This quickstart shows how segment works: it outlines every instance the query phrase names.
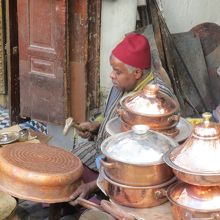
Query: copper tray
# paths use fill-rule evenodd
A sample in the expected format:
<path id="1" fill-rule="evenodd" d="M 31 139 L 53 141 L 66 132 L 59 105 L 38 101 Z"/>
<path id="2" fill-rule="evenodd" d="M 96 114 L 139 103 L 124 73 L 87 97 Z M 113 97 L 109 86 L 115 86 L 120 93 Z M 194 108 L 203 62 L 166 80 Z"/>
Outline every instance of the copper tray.
<path id="1" fill-rule="evenodd" d="M 15 197 L 22 199 L 40 202 L 53 203 L 69 201 L 69 197 L 76 189 L 80 183 L 83 169 L 81 161 L 71 153 L 62 149 L 44 144 L 20 143 L 16 143 L 5 146 L 0 149 L 0 190 L 1 190 Z"/>
<path id="2" fill-rule="evenodd" d="M 173 139 L 178 142 L 180 143 L 184 141 L 189 137 L 192 132 L 193 127 L 192 126 L 187 120 L 181 117 L 180 118 L 179 122 L 176 127 L 179 129 L 179 134 L 176 135 Z M 121 128 L 120 119 L 119 117 L 115 117 L 109 121 L 106 125 L 106 129 L 107 133 L 111 136 L 122 132 Z"/>

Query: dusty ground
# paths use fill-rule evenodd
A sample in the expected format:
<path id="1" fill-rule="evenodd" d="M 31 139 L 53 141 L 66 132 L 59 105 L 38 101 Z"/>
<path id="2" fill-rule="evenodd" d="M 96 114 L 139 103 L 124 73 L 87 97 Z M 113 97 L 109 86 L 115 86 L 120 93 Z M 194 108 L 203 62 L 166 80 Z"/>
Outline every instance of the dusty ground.
<path id="1" fill-rule="evenodd" d="M 20 201 L 19 200 L 18 205 L 13 216 L 6 220 L 48 220 L 49 212 L 49 207 L 43 207 L 41 203 L 36 203 L 28 201 Z M 70 206 L 64 206 L 61 211 L 61 220 L 78 220 L 79 218 L 79 212 Z"/>

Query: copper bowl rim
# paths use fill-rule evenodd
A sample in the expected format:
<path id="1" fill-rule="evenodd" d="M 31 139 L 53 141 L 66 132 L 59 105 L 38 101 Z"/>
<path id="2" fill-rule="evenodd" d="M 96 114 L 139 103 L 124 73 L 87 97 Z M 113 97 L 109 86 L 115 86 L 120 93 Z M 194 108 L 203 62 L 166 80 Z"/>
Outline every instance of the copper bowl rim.
<path id="1" fill-rule="evenodd" d="M 175 187 L 180 184 L 182 183 L 180 182 L 176 182 L 178 183 L 175 183 L 171 185 L 167 188 L 166 194 L 168 199 L 172 204 L 188 210 L 200 212 L 205 213 L 215 212 L 219 212 L 220 210 L 220 206 L 219 204 L 219 209 L 206 210 L 202 209 L 197 209 L 183 205 L 178 203 L 172 199 L 171 195 L 171 191 L 176 189 L 175 188 Z"/>
<path id="2" fill-rule="evenodd" d="M 155 189 L 162 188 L 171 184 L 175 182 L 178 179 L 175 176 L 173 177 L 169 180 L 163 183 L 158 185 L 144 186 L 131 186 L 122 184 L 114 181 L 109 178 L 106 174 L 104 170 L 103 169 L 103 173 L 102 171 L 101 174 L 105 180 L 111 184 L 116 186 L 118 187 L 131 189 L 138 190 Z"/>
<path id="3" fill-rule="evenodd" d="M 170 99 L 173 104 L 174 104 L 175 108 L 172 108 L 172 110 L 166 113 L 162 114 L 155 114 L 157 115 L 151 114 L 138 113 L 134 111 L 133 111 L 126 106 L 124 102 L 129 98 L 133 96 L 131 95 L 126 96 L 120 100 L 120 104 L 123 109 L 130 113 L 141 116 L 156 118 L 160 117 L 173 115 L 175 113 L 179 114 L 180 108 L 180 106 L 178 102 L 177 101 L 166 94 L 159 91 L 159 93 L 163 94 L 165 96 Z"/>
<path id="4" fill-rule="evenodd" d="M 220 171 L 212 172 L 201 172 L 191 171 L 186 169 L 179 166 L 174 163 L 173 162 L 170 158 L 170 155 L 174 152 L 172 151 L 176 151 L 180 149 L 182 147 L 180 146 L 177 147 L 173 149 L 168 150 L 163 156 L 163 161 L 170 167 L 175 170 L 188 174 L 198 176 L 220 176 Z"/>

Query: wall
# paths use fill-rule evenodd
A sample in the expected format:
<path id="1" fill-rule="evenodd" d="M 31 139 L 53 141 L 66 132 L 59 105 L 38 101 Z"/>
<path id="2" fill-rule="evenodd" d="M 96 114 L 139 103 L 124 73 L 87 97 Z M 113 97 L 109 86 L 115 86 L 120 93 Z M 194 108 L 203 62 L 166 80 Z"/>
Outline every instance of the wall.
<path id="1" fill-rule="evenodd" d="M 131 32 L 135 29 L 136 17 L 137 9 L 136 11 L 137 4 L 137 0 L 102 0 L 102 11 L 101 34 L 100 69 L 100 81 L 102 97 L 106 98 L 105 97 L 108 91 L 111 86 L 111 81 L 109 77 L 111 70 L 109 63 L 109 56 L 112 50 L 117 43 L 121 40 L 125 33 Z M 200 23 L 205 22 L 214 22 L 220 25 L 220 17 L 219 12 L 220 4 L 220 0 L 157 0 L 159 6 L 163 8 L 163 12 L 166 21 L 171 33 L 175 33 L 188 31 L 194 26 Z M 145 0 L 138 0 L 138 4 L 140 5 L 145 3 Z"/>
<path id="2" fill-rule="evenodd" d="M 101 92 L 105 97 L 107 93 L 112 84 L 110 77 L 111 67 L 109 63 L 109 57 L 114 46 L 122 39 L 125 34 L 135 30 L 136 20 L 136 16 L 137 0 L 102 0 L 102 9 L 101 34 L 100 67 L 100 76 Z"/>
<path id="3" fill-rule="evenodd" d="M 218 0 L 164 0 L 160 0 L 162 4 L 163 9 L 163 13 L 165 17 L 166 21 L 171 33 L 185 32 L 190 30 L 191 28 L 200 23 L 207 22 L 212 22 L 216 23 L 220 25 L 220 16 L 219 12 L 220 6 L 220 1 Z"/>

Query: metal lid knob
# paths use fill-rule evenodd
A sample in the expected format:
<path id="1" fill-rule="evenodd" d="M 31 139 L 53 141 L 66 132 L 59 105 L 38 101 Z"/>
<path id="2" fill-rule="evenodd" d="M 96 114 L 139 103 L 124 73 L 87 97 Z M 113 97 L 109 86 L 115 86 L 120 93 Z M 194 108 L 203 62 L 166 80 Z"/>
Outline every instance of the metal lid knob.
<path id="1" fill-rule="evenodd" d="M 151 98 L 155 98 L 157 95 L 159 91 L 159 86 L 158 85 L 151 84 L 147 85 L 144 89 L 144 92 L 147 97 Z"/>
<path id="2" fill-rule="evenodd" d="M 203 120 L 204 118 L 204 123 L 207 124 L 211 123 L 210 122 L 210 120 L 212 116 L 212 114 L 208 112 L 206 112 L 202 114 Z"/>
<path id="3" fill-rule="evenodd" d="M 147 125 L 135 125 L 133 126 L 132 127 L 132 131 L 136 134 L 140 135 L 145 134 L 148 132 L 149 128 Z"/>

